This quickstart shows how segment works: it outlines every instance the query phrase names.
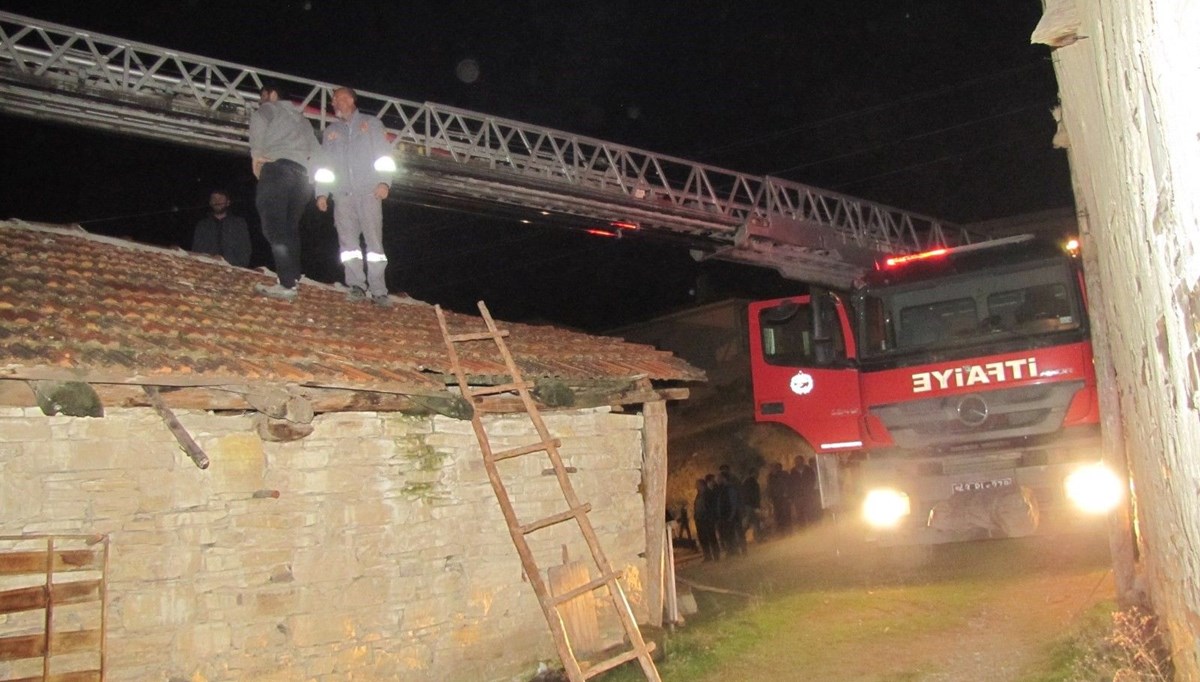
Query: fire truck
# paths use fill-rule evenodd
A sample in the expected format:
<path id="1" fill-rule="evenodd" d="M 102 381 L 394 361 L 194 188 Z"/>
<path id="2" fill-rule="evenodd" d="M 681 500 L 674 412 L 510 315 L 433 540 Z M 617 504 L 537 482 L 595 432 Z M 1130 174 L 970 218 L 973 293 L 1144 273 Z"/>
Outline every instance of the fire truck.
<path id="1" fill-rule="evenodd" d="M 990 537 L 1021 537 L 1072 521 L 1085 511 L 1103 513 L 1117 503 L 1121 493 L 1120 479 L 1100 464 L 1099 414 L 1082 272 L 1075 252 L 1048 240 L 1027 235 L 897 256 L 879 263 L 847 292 L 812 288 L 807 295 L 754 303 L 749 306 L 750 351 L 756 421 L 782 423 L 803 437 L 815 452 L 823 505 L 859 505 L 875 539 L 894 544 L 932 544 Z"/>

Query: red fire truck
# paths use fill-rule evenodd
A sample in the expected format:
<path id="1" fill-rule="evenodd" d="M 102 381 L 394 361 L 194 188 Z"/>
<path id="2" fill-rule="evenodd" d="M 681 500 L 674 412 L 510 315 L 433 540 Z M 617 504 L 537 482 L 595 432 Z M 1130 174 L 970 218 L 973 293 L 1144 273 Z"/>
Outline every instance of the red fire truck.
<path id="1" fill-rule="evenodd" d="M 1076 505 L 1102 512 L 1120 496 L 1120 481 L 1099 465 L 1099 417 L 1083 280 L 1077 257 L 1059 245 L 1029 235 L 896 257 L 883 262 L 849 293 L 812 289 L 808 295 L 751 304 L 749 311 L 750 348 L 756 420 L 784 424 L 803 436 L 817 456 L 823 502 L 827 507 L 843 498 L 861 505 L 865 518 L 881 539 L 899 543 L 936 543 L 987 537 L 1017 537 L 1031 534 L 1064 518 Z"/>

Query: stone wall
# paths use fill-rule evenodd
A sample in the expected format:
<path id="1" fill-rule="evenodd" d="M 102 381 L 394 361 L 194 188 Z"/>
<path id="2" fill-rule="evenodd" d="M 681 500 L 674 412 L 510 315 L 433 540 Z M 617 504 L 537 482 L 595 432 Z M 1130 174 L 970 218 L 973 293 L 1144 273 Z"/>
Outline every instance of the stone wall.
<path id="1" fill-rule="evenodd" d="M 1196 493 L 1200 486 L 1200 259 L 1200 146 L 1197 141 L 1200 100 L 1195 80 L 1200 64 L 1194 29 L 1200 24 L 1200 4 L 1192 2 L 1082 2 L 1061 3 L 1079 14 L 1069 42 L 1053 53 L 1062 99 L 1064 124 L 1080 207 L 1090 228 L 1083 241 L 1095 316 L 1107 323 L 1095 331 L 1098 361 L 1112 366 L 1120 399 L 1118 419 L 1130 463 L 1149 586 L 1155 608 L 1169 628 L 1178 679 L 1200 679 L 1200 517 Z"/>
<path id="2" fill-rule="evenodd" d="M 109 680 L 483 680 L 528 679 L 540 659 L 557 661 L 548 629 L 518 560 L 484 469 L 470 422 L 370 413 L 319 415 L 311 436 L 293 443 L 264 443 L 254 435 L 250 417 L 181 411 L 179 419 L 211 457 L 211 468 L 202 472 L 183 454 L 159 417 L 149 409 L 111 409 L 103 419 L 45 417 L 36 409 L 0 409 L 0 535 L 74 533 L 109 534 L 107 661 Z M 593 502 L 592 521 L 613 565 L 626 570 L 626 584 L 639 621 L 645 617 L 641 583 L 645 576 L 643 510 L 639 488 L 642 451 L 642 417 L 597 410 L 545 414 L 550 432 L 562 440 L 561 450 L 581 500 Z M 543 453 L 500 462 L 522 522 L 563 510 L 566 505 Z M 543 568 L 561 562 L 564 543 L 573 559 L 587 556 L 575 524 L 562 524 L 529 536 Z M 494 450 L 537 441 L 526 415 L 488 421 Z"/>

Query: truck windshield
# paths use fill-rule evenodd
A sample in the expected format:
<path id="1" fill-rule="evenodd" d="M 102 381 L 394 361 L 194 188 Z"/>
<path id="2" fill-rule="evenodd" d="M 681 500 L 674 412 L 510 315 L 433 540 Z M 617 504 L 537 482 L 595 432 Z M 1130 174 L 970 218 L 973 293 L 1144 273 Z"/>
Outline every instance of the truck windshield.
<path id="1" fill-rule="evenodd" d="M 859 353 L 866 357 L 921 350 L 968 346 L 1011 336 L 1029 336 L 1079 328 L 1082 319 L 1073 271 L 1059 262 L 1031 268 L 1001 268 L 948 278 L 867 290 L 862 296 L 860 325 L 864 342 Z"/>

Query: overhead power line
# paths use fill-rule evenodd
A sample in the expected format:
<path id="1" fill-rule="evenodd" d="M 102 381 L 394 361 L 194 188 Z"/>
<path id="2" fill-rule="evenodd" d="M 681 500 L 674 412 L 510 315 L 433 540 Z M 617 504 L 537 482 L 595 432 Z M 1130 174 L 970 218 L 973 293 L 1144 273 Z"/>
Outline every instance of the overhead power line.
<path id="1" fill-rule="evenodd" d="M 703 157 L 775 141 L 808 130 L 846 119 L 877 112 L 899 106 L 940 96 L 958 90 L 963 89 L 1042 66 L 1040 62 L 1031 63 L 1003 70 L 951 85 L 911 95 L 907 97 L 882 103 L 861 109 L 842 113 L 816 121 L 808 122 L 770 132 L 754 137 L 692 152 L 690 156 Z"/>
<path id="2" fill-rule="evenodd" d="M 777 176 L 829 162 L 863 154 L 905 143 L 934 136 L 980 123 L 1010 116 L 1033 109 L 1042 108 L 1049 110 L 1053 103 L 1039 102 L 985 117 L 973 119 L 949 126 L 930 131 L 919 133 L 873 146 L 855 150 L 834 156 L 769 172 L 768 175 Z"/>
<path id="3" fill-rule="evenodd" d="M 999 141 L 986 145 L 973 147 L 969 150 L 961 153 L 949 154 L 925 161 L 912 164 L 896 169 L 837 184 L 830 188 L 836 191 L 842 191 L 846 188 L 861 184 L 868 181 L 897 174 L 906 171 L 955 159 L 971 156 L 996 147 L 1010 146 L 1015 142 L 1027 140 L 1040 136 L 1044 137 L 1042 133 L 1032 133 Z M 1050 142 L 1046 138 L 1047 145 Z"/>

